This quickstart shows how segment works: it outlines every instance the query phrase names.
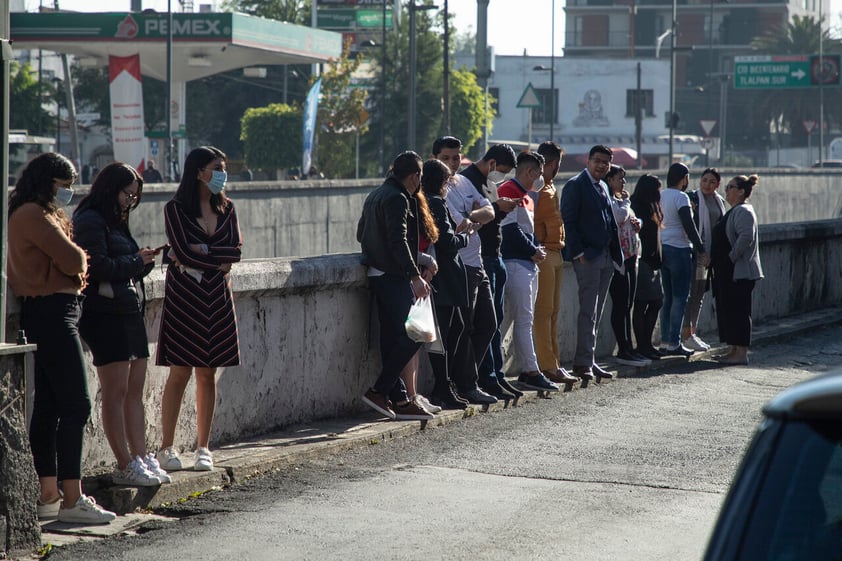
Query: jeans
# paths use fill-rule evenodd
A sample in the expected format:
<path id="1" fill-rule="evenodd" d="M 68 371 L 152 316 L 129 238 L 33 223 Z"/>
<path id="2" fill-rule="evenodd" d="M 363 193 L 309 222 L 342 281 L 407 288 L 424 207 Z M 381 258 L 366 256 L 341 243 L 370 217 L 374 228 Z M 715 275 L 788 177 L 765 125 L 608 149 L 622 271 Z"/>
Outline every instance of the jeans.
<path id="1" fill-rule="evenodd" d="M 537 266 L 531 261 L 513 259 L 504 261 L 507 270 L 508 280 L 506 287 L 506 299 L 509 312 L 512 316 L 513 336 L 512 340 L 515 359 L 520 368 L 515 374 L 522 372 L 533 372 L 539 370 L 533 339 L 533 329 L 534 311 L 538 288 L 538 275 Z"/>
<path id="2" fill-rule="evenodd" d="M 36 472 L 39 477 L 56 477 L 60 480 L 81 479 L 81 462 L 85 427 L 91 411 L 83 353 L 78 332 L 78 323 L 81 316 L 83 297 L 69 294 L 56 293 L 48 296 L 23 298 L 21 323 L 29 342 L 38 344 L 34 356 L 34 403 L 29 437 Z"/>
<path id="3" fill-rule="evenodd" d="M 582 262 L 574 259 L 573 264 L 578 283 L 579 311 L 577 318 L 577 343 L 573 363 L 573 367 L 588 368 L 593 366 L 597 334 L 614 269 L 613 262 L 607 247 L 601 254 L 591 261 L 586 260 Z"/>
<path id="4" fill-rule="evenodd" d="M 496 317 L 497 325 L 492 336 L 488 351 L 485 355 L 480 364 L 478 372 L 481 379 L 486 379 L 493 376 L 503 376 L 503 356 L 501 327 L 504 315 L 504 301 L 505 287 L 507 280 L 507 271 L 500 256 L 493 257 L 483 257 L 484 269 L 488 278 Z"/>
<path id="5" fill-rule="evenodd" d="M 400 376 L 401 372 L 420 348 L 422 344 L 411 340 L 406 332 L 405 324 L 413 299 L 411 284 L 407 279 L 388 274 L 369 278 L 370 286 L 376 298 L 380 328 L 380 349 L 382 365 L 380 374 L 373 387 L 376 392 L 388 396 L 394 403 L 407 401 L 406 388 Z"/>
<path id="6" fill-rule="evenodd" d="M 662 345 L 674 347 L 680 343 L 680 333 L 691 284 L 693 268 L 693 257 L 691 248 L 679 248 L 667 245 L 662 245 L 662 265 L 661 272 L 664 295 L 663 306 L 660 312 Z"/>

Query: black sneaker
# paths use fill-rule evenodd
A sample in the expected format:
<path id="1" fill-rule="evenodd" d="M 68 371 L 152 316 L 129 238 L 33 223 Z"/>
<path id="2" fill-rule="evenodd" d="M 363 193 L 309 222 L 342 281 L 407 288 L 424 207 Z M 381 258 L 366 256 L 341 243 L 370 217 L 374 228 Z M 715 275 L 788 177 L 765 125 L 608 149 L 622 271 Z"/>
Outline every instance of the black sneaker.
<path id="1" fill-rule="evenodd" d="M 650 360 L 660 360 L 662 356 L 660 352 L 653 347 L 649 348 L 639 348 L 635 350 L 635 353 L 641 356 Z"/>
<path id="2" fill-rule="evenodd" d="M 458 397 L 451 388 L 441 391 L 434 391 L 429 398 L 430 402 L 447 410 L 465 410 L 468 406 L 468 402 Z"/>
<path id="3" fill-rule="evenodd" d="M 458 392 L 458 396 L 472 404 L 483 405 L 496 403 L 498 401 L 496 397 L 485 392 L 478 388 Z"/>
<path id="4" fill-rule="evenodd" d="M 486 381 L 479 386 L 486 393 L 500 400 L 511 400 L 515 399 L 515 395 L 505 390 L 497 380 L 495 379 Z"/>
<path id="5" fill-rule="evenodd" d="M 618 363 L 630 366 L 639 367 L 649 366 L 652 361 L 641 356 L 637 356 L 633 353 L 628 351 L 622 351 L 617 353 L 616 357 L 615 357 Z"/>
<path id="6" fill-rule="evenodd" d="M 530 390 L 539 391 L 558 392 L 559 388 L 557 384 L 549 381 L 544 375 L 540 373 L 533 375 L 529 375 L 523 372 L 518 378 L 518 382 L 520 386 Z"/>
<path id="7" fill-rule="evenodd" d="M 498 382 L 501 387 L 505 390 L 513 395 L 517 398 L 524 396 L 523 392 L 516 388 L 511 385 L 505 377 L 502 374 L 498 376 Z"/>

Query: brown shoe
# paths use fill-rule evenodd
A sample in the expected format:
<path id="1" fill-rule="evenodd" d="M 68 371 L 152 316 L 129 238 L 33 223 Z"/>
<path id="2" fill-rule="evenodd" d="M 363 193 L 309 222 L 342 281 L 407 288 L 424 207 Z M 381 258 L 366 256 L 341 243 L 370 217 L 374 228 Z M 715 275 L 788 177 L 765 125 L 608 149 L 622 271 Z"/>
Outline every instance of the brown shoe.
<path id="1" fill-rule="evenodd" d="M 571 384 L 580 380 L 577 377 L 570 374 L 563 368 L 559 368 L 554 371 L 542 371 L 543 374 L 551 381 L 558 384 Z"/>
<path id="2" fill-rule="evenodd" d="M 384 395 L 374 391 L 373 389 L 369 389 L 362 398 L 362 401 L 379 413 L 391 419 L 395 419 L 396 415 L 392 409 L 390 400 Z"/>
<path id="3" fill-rule="evenodd" d="M 595 378 L 594 374 L 589 366 L 573 366 L 572 375 L 584 381 L 592 380 L 596 379 Z"/>
<path id="4" fill-rule="evenodd" d="M 409 401 L 403 404 L 394 403 L 395 420 L 416 420 L 425 421 L 434 419 L 435 415 L 425 409 L 414 401 Z"/>

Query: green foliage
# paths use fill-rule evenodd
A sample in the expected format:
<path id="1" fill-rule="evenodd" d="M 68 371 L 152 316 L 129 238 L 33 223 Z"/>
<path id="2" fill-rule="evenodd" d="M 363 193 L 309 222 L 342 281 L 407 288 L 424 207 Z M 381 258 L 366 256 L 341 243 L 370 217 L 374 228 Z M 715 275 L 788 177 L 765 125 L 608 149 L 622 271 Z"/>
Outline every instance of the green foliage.
<path id="1" fill-rule="evenodd" d="M 493 111 L 490 106 L 493 100 L 489 99 L 489 113 L 485 116 L 485 98 L 483 89 L 478 85 L 475 74 L 467 70 L 458 70 L 450 72 L 451 120 L 451 134 L 461 139 L 463 143 L 463 152 L 467 153 L 473 148 L 477 141 L 482 138 L 486 121 L 490 131 L 493 118 Z"/>
<path id="2" fill-rule="evenodd" d="M 750 108 L 749 117 L 753 125 L 768 131 L 771 127 L 782 132 L 788 131 L 791 135 L 793 146 L 807 146 L 807 135 L 801 123 L 805 120 L 819 120 L 819 87 L 810 88 L 778 90 L 771 89 L 748 92 L 738 92 L 738 102 L 745 98 L 752 98 L 745 105 Z M 751 46 L 758 54 L 769 55 L 807 55 L 819 53 L 820 22 L 810 16 L 796 16 L 786 25 L 753 40 Z M 840 91 L 840 86 L 825 87 L 825 120 L 829 126 L 842 123 L 842 104 L 827 101 L 838 98 Z M 842 52 L 842 42 L 831 37 L 826 28 L 822 33 L 823 46 L 825 54 Z"/>
<path id="3" fill-rule="evenodd" d="M 292 23 L 309 25 L 310 21 L 311 5 L 311 0 L 226 0 L 222 5 L 223 10 L 237 11 L 248 14 Z"/>
<path id="4" fill-rule="evenodd" d="M 302 140 L 302 113 L 300 108 L 284 104 L 275 103 L 264 107 L 251 108 L 245 111 L 241 120 L 241 139 L 244 143 L 244 153 L 246 164 L 256 170 L 273 170 L 300 165 Z"/>
<path id="5" fill-rule="evenodd" d="M 364 106 L 367 94 L 364 89 L 351 87 L 351 77 L 359 68 L 361 61 L 359 56 L 351 58 L 347 44 L 340 58 L 328 64 L 322 74 L 321 96 L 319 104 L 317 123 L 317 149 L 319 169 L 328 177 L 353 177 L 355 169 L 355 142 L 357 133 L 364 134 L 369 130 L 367 124 L 361 122 L 365 114 Z"/>
<path id="6" fill-rule="evenodd" d="M 12 62 L 10 72 L 10 107 L 9 124 L 11 129 L 24 129 L 33 134 L 44 134 L 46 127 L 51 126 L 54 120 L 42 107 L 42 103 L 52 98 L 54 94 L 54 90 L 48 87 L 40 88 L 37 79 L 37 75 L 28 64 L 21 65 L 16 62 Z"/>

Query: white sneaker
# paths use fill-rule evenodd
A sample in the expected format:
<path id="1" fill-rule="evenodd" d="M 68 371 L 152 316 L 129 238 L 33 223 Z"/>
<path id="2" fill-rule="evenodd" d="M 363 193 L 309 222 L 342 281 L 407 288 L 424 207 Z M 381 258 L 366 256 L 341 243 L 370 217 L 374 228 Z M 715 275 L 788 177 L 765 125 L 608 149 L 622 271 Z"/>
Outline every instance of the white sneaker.
<path id="1" fill-rule="evenodd" d="M 211 471 L 214 467 L 212 455 L 208 448 L 201 447 L 196 450 L 196 459 L 194 465 L 194 471 Z"/>
<path id="2" fill-rule="evenodd" d="M 432 404 L 426 397 L 421 394 L 417 394 L 413 397 L 417 404 L 431 413 L 436 414 L 442 412 L 442 407 Z"/>
<path id="3" fill-rule="evenodd" d="M 37 513 L 37 518 L 40 520 L 52 520 L 56 518 L 58 514 L 62 500 L 62 496 L 58 496 L 52 503 L 42 503 L 39 498 L 36 505 Z"/>
<path id="4" fill-rule="evenodd" d="M 116 514 L 99 506 L 92 497 L 82 495 L 77 501 L 74 507 L 70 508 L 60 508 L 57 518 L 59 522 L 79 524 L 106 524 L 116 519 Z"/>
<path id="5" fill-rule="evenodd" d="M 183 469 L 178 450 L 173 445 L 163 450 L 159 450 L 156 455 L 156 458 L 161 468 L 168 472 L 179 471 Z"/>
<path id="6" fill-rule="evenodd" d="M 699 338 L 695 333 L 689 336 L 691 337 L 686 338 L 683 343 L 685 347 L 693 350 L 702 352 L 710 350 L 710 345 L 705 342 Z"/>
<path id="7" fill-rule="evenodd" d="M 167 473 L 160 465 L 154 454 L 150 452 L 143 458 L 143 462 L 147 470 L 159 479 L 162 484 L 167 483 L 171 483 L 171 477 Z"/>
<path id="8" fill-rule="evenodd" d="M 116 469 L 112 477 L 113 484 L 121 485 L 136 486 L 140 487 L 149 486 L 159 486 L 162 482 L 157 476 L 147 469 L 142 458 L 138 456 L 128 463 L 125 469 Z"/>

